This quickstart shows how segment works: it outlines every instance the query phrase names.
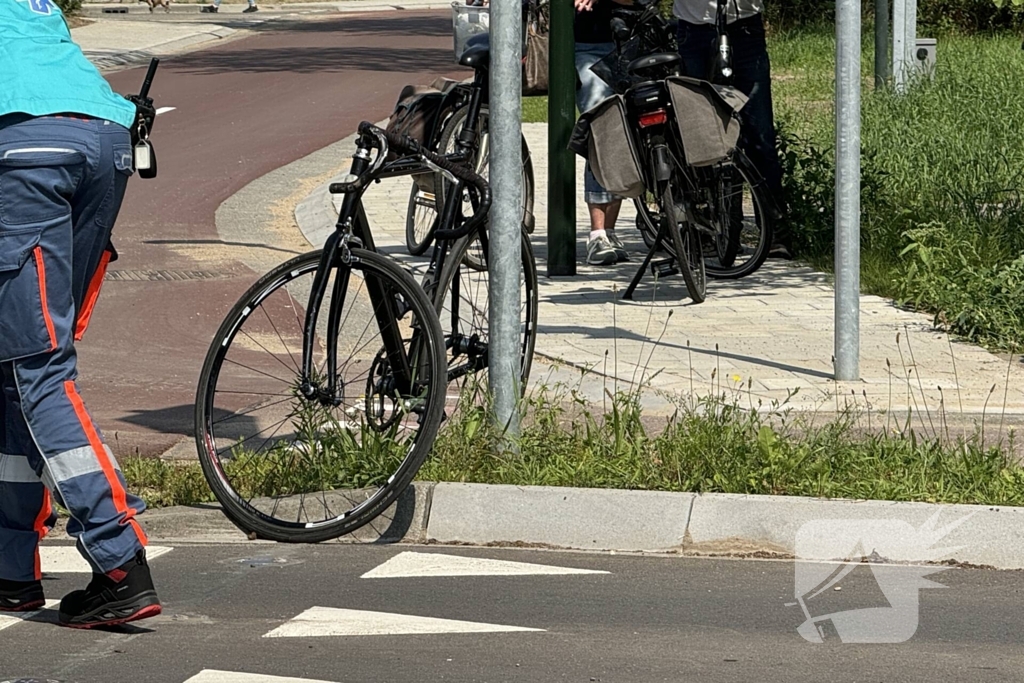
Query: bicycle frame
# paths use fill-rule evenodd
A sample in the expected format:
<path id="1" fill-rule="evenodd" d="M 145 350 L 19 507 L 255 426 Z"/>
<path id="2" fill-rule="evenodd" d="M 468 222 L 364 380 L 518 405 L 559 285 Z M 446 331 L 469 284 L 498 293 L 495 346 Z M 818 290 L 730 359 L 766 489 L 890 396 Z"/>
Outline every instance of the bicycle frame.
<path id="1" fill-rule="evenodd" d="M 300 391 L 305 398 L 334 406 L 341 404 L 338 392 L 337 346 L 344 299 L 349 285 L 350 264 L 359 257 L 352 252 L 352 247 L 377 251 L 362 202 L 362 196 L 373 180 L 440 171 L 418 157 L 405 157 L 389 162 L 383 161 L 387 151 L 381 150 L 371 166 L 370 143 L 361 138 L 347 180 L 338 186 L 344 195 L 335 230 L 326 240 L 310 293 L 305 315 Z M 403 312 L 398 310 L 398 303 L 369 278 L 366 283 L 382 337 L 386 356 L 393 370 L 399 393 L 409 393 L 414 383 L 414 368 L 405 350 L 397 323 Z M 466 186 L 464 181 L 451 177 L 453 186 L 445 204 L 437 237 L 428 278 L 443 268 L 449 242 L 460 231 L 455 227 L 461 223 L 461 202 Z M 470 157 L 476 141 L 476 131 L 485 93 L 486 73 L 478 69 L 473 85 L 468 88 L 470 105 L 465 126 L 458 139 L 456 152 L 444 158 L 455 163 L 466 161 Z M 336 272 L 328 314 L 326 335 L 327 365 L 326 387 L 314 374 L 313 357 L 317 324 L 331 277 Z M 478 227 L 477 232 L 486 250 L 486 231 Z M 458 315 L 457 307 L 453 306 L 453 317 Z M 426 286 L 437 286 L 432 279 Z M 412 349 L 416 348 L 414 331 Z"/>

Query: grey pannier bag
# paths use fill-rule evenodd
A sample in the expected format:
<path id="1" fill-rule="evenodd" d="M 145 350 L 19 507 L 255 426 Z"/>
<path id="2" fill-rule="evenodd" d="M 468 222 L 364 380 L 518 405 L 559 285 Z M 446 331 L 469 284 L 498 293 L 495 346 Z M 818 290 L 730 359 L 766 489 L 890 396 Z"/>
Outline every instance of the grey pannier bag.
<path id="1" fill-rule="evenodd" d="M 640 197 L 646 191 L 632 132 L 629 127 L 622 95 L 613 95 L 582 115 L 574 128 L 568 148 L 588 160 L 595 178 L 608 192 L 626 198 Z"/>
<path id="2" fill-rule="evenodd" d="M 687 164 L 696 167 L 712 165 L 728 158 L 735 149 L 740 135 L 740 124 L 738 113 L 749 99 L 735 88 L 716 85 L 695 79 L 682 77 L 670 77 L 666 81 L 675 113 L 676 123 L 682 141 Z"/>

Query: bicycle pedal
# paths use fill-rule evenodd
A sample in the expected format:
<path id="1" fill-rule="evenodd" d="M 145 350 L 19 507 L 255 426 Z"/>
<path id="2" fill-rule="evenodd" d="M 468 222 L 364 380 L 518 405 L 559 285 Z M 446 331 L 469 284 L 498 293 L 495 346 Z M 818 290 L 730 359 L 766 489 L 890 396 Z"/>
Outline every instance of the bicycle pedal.
<path id="1" fill-rule="evenodd" d="M 651 272 L 655 277 L 660 278 L 676 275 L 680 273 L 674 258 L 669 257 L 664 259 L 654 260 L 650 263 Z"/>

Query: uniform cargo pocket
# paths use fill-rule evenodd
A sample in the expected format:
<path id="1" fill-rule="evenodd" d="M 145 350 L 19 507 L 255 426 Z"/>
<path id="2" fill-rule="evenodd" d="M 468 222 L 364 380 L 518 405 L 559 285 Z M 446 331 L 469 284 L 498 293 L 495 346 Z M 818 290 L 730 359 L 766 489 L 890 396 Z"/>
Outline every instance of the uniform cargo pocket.
<path id="1" fill-rule="evenodd" d="M 40 231 L 5 231 L 0 227 L 0 362 L 52 351 L 57 347 L 57 337 L 47 300 L 45 259 L 42 249 L 38 246 Z"/>
<path id="2" fill-rule="evenodd" d="M 27 225 L 49 221 L 70 215 L 71 211 L 69 199 L 74 193 L 81 179 L 86 158 L 83 153 L 68 148 L 54 147 L 20 147 L 0 151 L 0 223 L 10 226 Z"/>

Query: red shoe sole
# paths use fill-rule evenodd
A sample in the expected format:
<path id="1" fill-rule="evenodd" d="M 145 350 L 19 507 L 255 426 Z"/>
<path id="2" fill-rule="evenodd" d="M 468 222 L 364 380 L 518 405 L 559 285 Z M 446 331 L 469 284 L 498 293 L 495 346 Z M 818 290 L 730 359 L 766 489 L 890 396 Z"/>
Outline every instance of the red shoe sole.
<path id="1" fill-rule="evenodd" d="M 134 614 L 128 617 L 122 619 L 84 624 L 68 624 L 60 623 L 60 626 L 76 629 L 86 630 L 94 628 L 116 626 L 160 615 L 162 612 L 162 608 L 159 604 L 145 607 Z"/>
<path id="2" fill-rule="evenodd" d="M 45 605 L 45 600 L 40 600 L 36 602 L 26 603 L 15 608 L 8 608 L 0 607 L 0 612 L 7 613 L 17 613 L 37 610 L 41 608 Z"/>

